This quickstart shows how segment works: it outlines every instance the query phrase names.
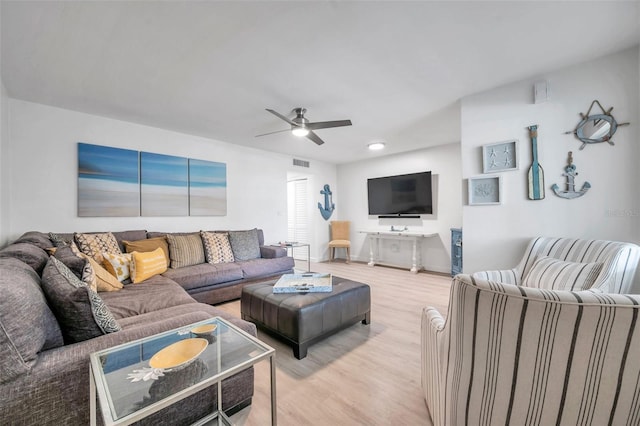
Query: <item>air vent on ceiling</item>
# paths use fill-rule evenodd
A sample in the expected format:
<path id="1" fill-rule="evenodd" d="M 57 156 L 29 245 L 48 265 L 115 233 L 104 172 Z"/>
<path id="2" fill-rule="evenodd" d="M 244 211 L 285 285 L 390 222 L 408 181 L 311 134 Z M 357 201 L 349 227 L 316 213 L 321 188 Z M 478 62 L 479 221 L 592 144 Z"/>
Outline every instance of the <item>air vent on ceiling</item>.
<path id="1" fill-rule="evenodd" d="M 294 158 L 293 160 L 293 164 L 294 166 L 298 166 L 308 168 L 310 167 L 310 165 L 309 161 L 306 161 Z"/>

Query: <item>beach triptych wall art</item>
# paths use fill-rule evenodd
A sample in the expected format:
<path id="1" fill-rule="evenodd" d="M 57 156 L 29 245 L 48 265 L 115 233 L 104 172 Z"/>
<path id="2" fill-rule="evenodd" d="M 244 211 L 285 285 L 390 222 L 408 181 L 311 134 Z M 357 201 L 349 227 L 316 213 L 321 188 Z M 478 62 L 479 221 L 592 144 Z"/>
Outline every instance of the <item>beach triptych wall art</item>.
<path id="1" fill-rule="evenodd" d="M 78 142 L 78 216 L 85 217 L 116 216 L 209 216 L 226 215 L 226 164 L 216 162 L 95 145 Z"/>

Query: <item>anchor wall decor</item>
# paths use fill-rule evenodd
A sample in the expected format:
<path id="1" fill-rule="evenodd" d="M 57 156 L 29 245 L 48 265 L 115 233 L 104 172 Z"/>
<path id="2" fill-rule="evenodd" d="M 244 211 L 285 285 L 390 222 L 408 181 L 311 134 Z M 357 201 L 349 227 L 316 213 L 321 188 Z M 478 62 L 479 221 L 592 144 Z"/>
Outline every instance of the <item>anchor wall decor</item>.
<path id="1" fill-rule="evenodd" d="M 568 151 L 568 164 L 565 168 L 565 173 L 562 175 L 566 177 L 566 190 L 562 191 L 559 188 L 558 184 L 553 184 L 551 188 L 557 196 L 568 199 L 578 198 L 585 194 L 591 186 L 590 182 L 585 181 L 580 191 L 575 191 L 575 176 L 579 175 L 576 171 L 576 167 L 573 163 L 572 151 Z"/>
<path id="2" fill-rule="evenodd" d="M 332 201 L 332 193 L 328 184 L 324 184 L 324 189 L 320 191 L 320 194 L 324 195 L 324 207 L 319 201 L 318 207 L 322 216 L 327 221 L 331 216 L 335 208 L 335 204 Z"/>

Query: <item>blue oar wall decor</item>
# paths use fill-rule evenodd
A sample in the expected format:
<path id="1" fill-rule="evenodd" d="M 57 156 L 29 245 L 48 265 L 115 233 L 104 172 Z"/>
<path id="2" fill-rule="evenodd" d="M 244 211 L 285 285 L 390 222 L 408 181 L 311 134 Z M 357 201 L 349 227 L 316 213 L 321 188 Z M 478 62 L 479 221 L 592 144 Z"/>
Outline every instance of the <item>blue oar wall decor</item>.
<path id="1" fill-rule="evenodd" d="M 537 138 L 537 125 L 528 127 L 532 144 L 532 152 L 533 160 L 528 172 L 528 197 L 532 200 L 539 200 L 544 199 L 545 195 L 544 182 L 544 172 L 542 167 L 538 161 Z"/>

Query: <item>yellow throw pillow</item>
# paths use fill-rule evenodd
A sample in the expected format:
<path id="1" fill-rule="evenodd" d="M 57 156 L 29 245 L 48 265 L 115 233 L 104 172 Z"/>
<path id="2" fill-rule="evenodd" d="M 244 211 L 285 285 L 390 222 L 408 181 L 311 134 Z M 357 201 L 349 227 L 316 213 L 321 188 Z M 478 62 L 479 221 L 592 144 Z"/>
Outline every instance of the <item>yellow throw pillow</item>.
<path id="1" fill-rule="evenodd" d="M 92 258 L 88 256 L 81 252 L 80 256 L 88 260 L 94 272 L 95 280 L 95 285 L 98 292 L 104 292 L 115 291 L 119 290 L 123 288 L 123 284 L 117 280 L 114 276 L 105 269 Z"/>
<path id="2" fill-rule="evenodd" d="M 169 262 L 169 249 L 166 237 L 162 236 L 164 237 L 150 238 L 142 240 L 132 241 L 123 241 L 125 248 L 127 253 L 138 252 L 150 252 L 158 248 L 162 248 L 163 251 L 167 260 L 167 265 Z"/>
<path id="3" fill-rule="evenodd" d="M 102 255 L 104 259 L 103 264 L 104 268 L 108 271 L 121 282 L 125 280 L 130 277 L 131 254 L 116 254 L 104 252 Z"/>
<path id="4" fill-rule="evenodd" d="M 151 252 L 135 252 L 131 253 L 132 257 L 131 268 L 131 276 L 133 283 L 139 283 L 155 275 L 161 274 L 167 270 L 167 261 L 163 251 L 160 247 Z"/>

